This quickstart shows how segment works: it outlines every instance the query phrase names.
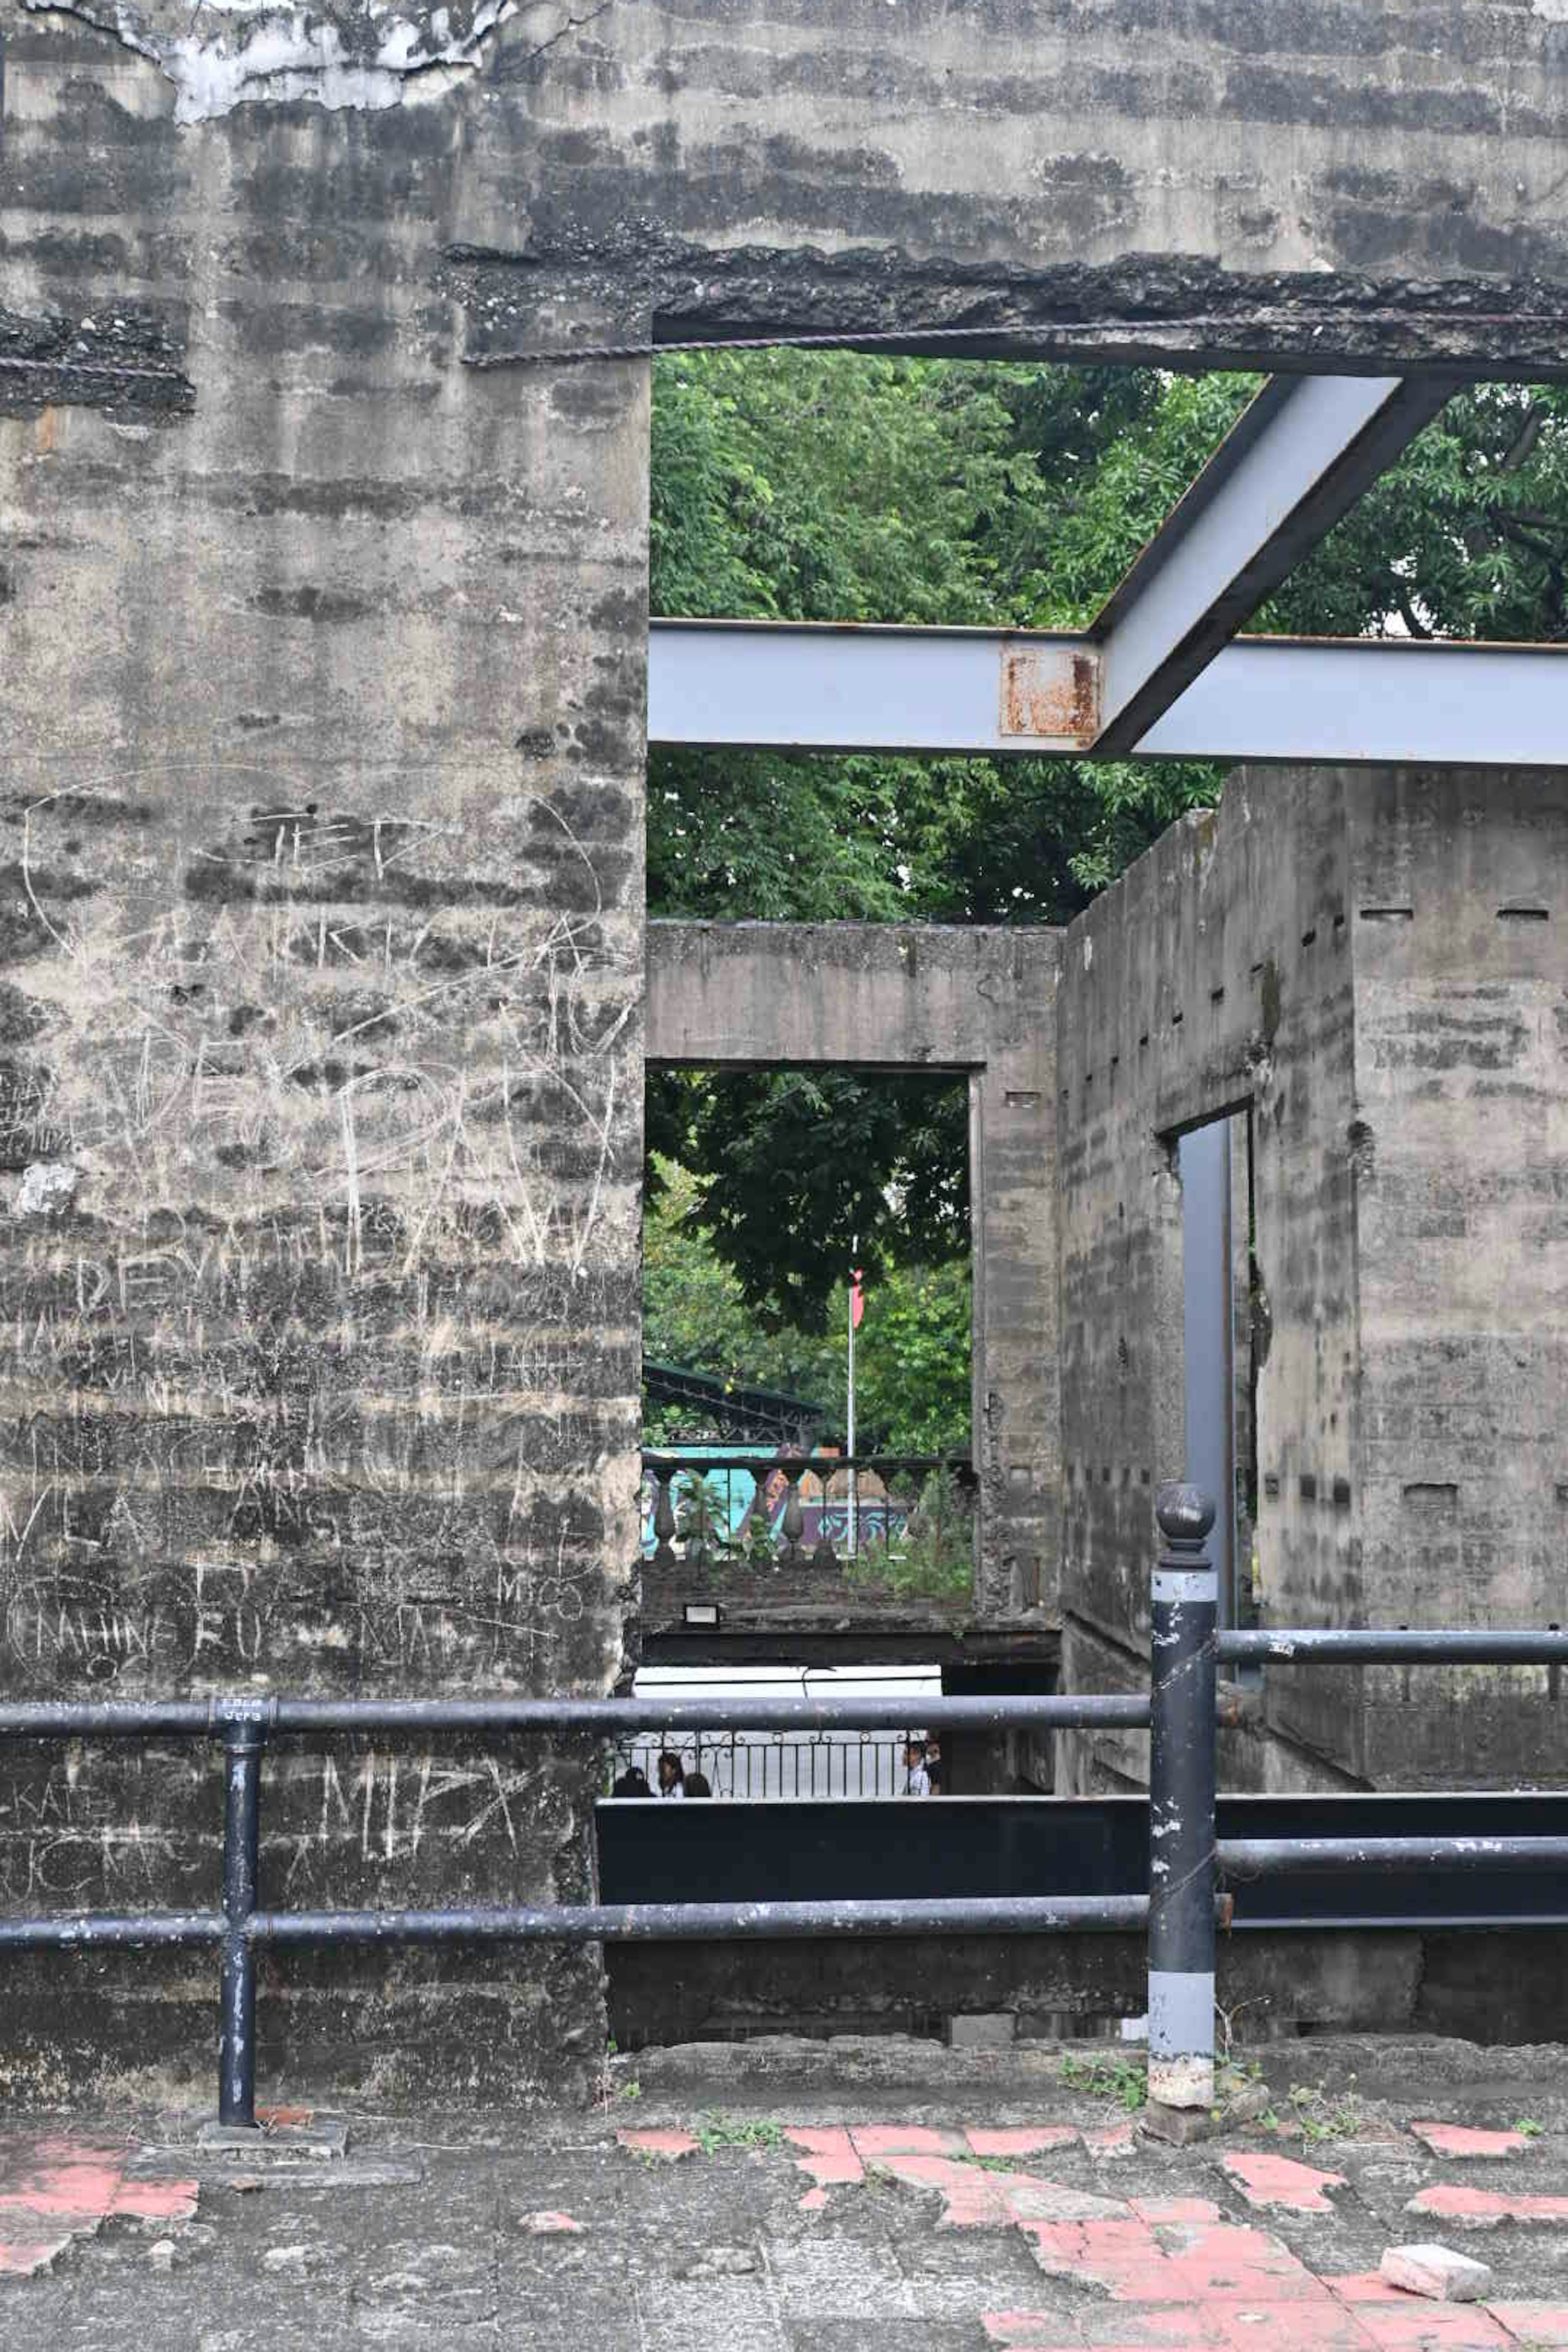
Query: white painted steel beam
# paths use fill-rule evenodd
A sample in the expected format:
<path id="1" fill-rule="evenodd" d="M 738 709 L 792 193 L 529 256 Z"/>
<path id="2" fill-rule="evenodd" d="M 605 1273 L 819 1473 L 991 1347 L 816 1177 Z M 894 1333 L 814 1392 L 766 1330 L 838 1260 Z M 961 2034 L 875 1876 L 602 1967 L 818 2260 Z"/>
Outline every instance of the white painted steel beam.
<path id="1" fill-rule="evenodd" d="M 653 743 L 802 750 L 1110 756 L 1098 724 L 1100 650 L 1085 636 L 799 625 L 655 621 L 650 628 L 648 732 Z M 1135 744 L 1137 757 L 1438 765 L 1521 765 L 1568 768 L 1568 647 L 1384 639 L 1315 640 L 1243 638 L 1224 648 Z"/>
<path id="2" fill-rule="evenodd" d="M 1568 647 L 1392 639 L 1304 640 L 1239 638 L 1220 654 L 1136 746 L 1139 758 L 1202 757 L 1280 762 L 1568 767 Z"/>
<path id="3" fill-rule="evenodd" d="M 807 750 L 962 752 L 1079 749 L 1097 732 L 1095 651 L 1086 638 L 977 630 L 735 622 L 654 621 L 650 625 L 648 730 L 650 741 L 721 746 L 754 745 Z"/>
<path id="4" fill-rule="evenodd" d="M 1100 749 L 1106 756 L 1124 756 L 1420 429 L 1442 408 L 1455 386 L 1440 379 L 1316 376 L 1269 379 L 1126 575 L 1088 633 L 1100 646 Z"/>

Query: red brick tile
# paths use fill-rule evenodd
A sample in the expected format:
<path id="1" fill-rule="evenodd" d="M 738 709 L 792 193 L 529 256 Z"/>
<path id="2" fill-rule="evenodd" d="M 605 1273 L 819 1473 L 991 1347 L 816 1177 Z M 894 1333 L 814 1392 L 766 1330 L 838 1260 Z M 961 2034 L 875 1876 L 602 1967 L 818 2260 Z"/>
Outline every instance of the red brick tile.
<path id="1" fill-rule="evenodd" d="M 50 2240 L 22 2240 L 0 2241 L 0 2275 L 29 2276 L 47 2267 L 63 2249 L 70 2243 L 71 2234 L 68 2231 Z"/>
<path id="2" fill-rule="evenodd" d="M 182 2221 L 195 2217 L 199 2189 L 195 2180 L 121 2181 L 108 2210 L 114 2215 Z"/>
<path id="3" fill-rule="evenodd" d="M 1074 2340 L 1071 2322 L 1049 2314 L 1008 2312 L 983 2314 L 982 2322 L 987 2342 L 1009 2347 L 1011 2352 L 1080 2352 Z"/>
<path id="4" fill-rule="evenodd" d="M 1130 2209 L 1120 2200 L 1109 2200 L 1048 2181 L 1032 2174 L 1021 2172 L 997 2176 L 1013 2217 L 1018 2221 L 1032 2220 L 1100 2226 L 1125 2221 Z"/>
<path id="5" fill-rule="evenodd" d="M 817 2188 L 805 2192 L 799 2200 L 799 2209 L 805 2212 L 816 2212 L 826 2209 L 829 2202 L 826 2189 Z"/>
<path id="6" fill-rule="evenodd" d="M 1044 2180 L 1024 2172 L 995 2172 L 947 2155 L 888 2154 L 877 2159 L 883 2168 L 911 2186 L 939 2189 L 946 2200 L 939 2227 L 1004 2226 L 1012 2221 L 1039 2220 L 1068 2224 L 1122 2218 L 1126 2209 L 1116 2202 Z"/>
<path id="7" fill-rule="evenodd" d="M 1332 2294 L 1350 2305 L 1369 2302 L 1407 2304 L 1408 2296 L 1405 2291 L 1397 2288 L 1379 2272 L 1323 2276 L 1322 2283 Z"/>
<path id="8" fill-rule="evenodd" d="M 1099 2352 L 1111 2352 L 1111 2347 L 1132 2347 L 1132 2352 L 1162 2352 L 1162 2347 L 1170 2347 L 1170 2352 L 1228 2352 L 1228 2341 L 1221 2325 L 1218 2305 L 1207 2311 L 1191 2304 L 1147 2305 L 1116 2301 L 1087 2309 L 1079 2314 L 1079 2328 L 1087 2345 Z"/>
<path id="9" fill-rule="evenodd" d="M 302 2127 L 313 2120 L 314 2109 L 300 2105 L 277 2105 L 273 2106 L 258 2106 L 255 2111 L 258 2123 L 265 2128 L 271 2130 Z"/>
<path id="10" fill-rule="evenodd" d="M 863 2168 L 852 2146 L 848 2131 L 841 2127 L 788 2127 L 784 2136 L 791 2144 L 807 2152 L 795 2159 L 798 2168 L 821 2189 L 833 2185 L 856 2184 L 864 2179 Z"/>
<path id="11" fill-rule="evenodd" d="M 1505 2352 L 1513 2352 L 1511 2339 L 1480 2305 L 1442 2304 L 1403 2294 L 1396 2303 L 1366 2302 L 1356 2305 L 1355 2317 L 1382 2352 L 1489 2352 L 1490 2347 L 1505 2347 Z"/>
<path id="12" fill-rule="evenodd" d="M 618 2129 L 616 2135 L 617 2144 L 635 2153 L 672 2161 L 696 2153 L 700 2143 L 692 2135 L 679 2129 L 655 2129 L 635 2130 Z"/>
<path id="13" fill-rule="evenodd" d="M 1493 2192 L 1449 2183 L 1439 2183 L 1422 2190 L 1404 2209 L 1409 2213 L 1437 2217 L 1460 2229 L 1488 2229 L 1508 2222 L 1542 2225 L 1568 2223 L 1568 2196 L 1526 2195 Z"/>
<path id="14" fill-rule="evenodd" d="M 944 2155 L 916 2153 L 890 2153 L 878 2159 L 885 2169 L 910 2186 L 939 2189 L 945 2200 L 938 2227 L 1005 2227 L 1013 2218 L 1004 2192 L 1007 2176 L 997 2176 Z"/>
<path id="15" fill-rule="evenodd" d="M 563 2210 L 542 2210 L 527 2213 L 521 2218 L 519 2226 L 525 2233 L 532 2235 L 581 2234 L 585 2233 L 585 2225 Z"/>
<path id="16" fill-rule="evenodd" d="M 1327 2291 L 1277 2237 L 1253 2227 L 1222 2223 L 1163 2225 L 1157 2233 L 1166 2257 L 1157 2300 L 1244 2300 L 1263 2304 L 1304 2298 L 1327 2298 Z"/>
<path id="17" fill-rule="evenodd" d="M 1484 2306 L 1517 2341 L 1527 2345 L 1554 2347 L 1568 2347 L 1568 2305 L 1525 2301 L 1493 2302 Z"/>
<path id="18" fill-rule="evenodd" d="M 1259 2210 L 1277 2209 L 1304 2213 L 1331 2212 L 1326 2190 L 1345 2186 L 1344 2176 L 1321 2170 L 1272 2152 L 1229 2152 L 1222 2158 L 1224 2171 L 1237 2183 L 1247 2203 Z"/>
<path id="19" fill-rule="evenodd" d="M 1130 2119 L 1112 2125 L 1089 2128 L 1082 2132 L 1084 2147 L 1096 2158 L 1111 2158 L 1131 2156 L 1137 2150 L 1137 2127 Z"/>
<path id="20" fill-rule="evenodd" d="M 1326 2297 L 1277 2302 L 1222 2303 L 1215 2307 L 1215 2316 L 1225 2336 L 1227 2352 L 1372 2352 L 1370 2340 L 1356 2315 Z"/>
<path id="21" fill-rule="evenodd" d="M 958 2131 L 915 2126 L 889 2125 L 854 2128 L 849 2135 L 860 2157 L 879 2158 L 892 2155 L 958 2156 L 965 2152 L 964 2137 Z"/>
<path id="22" fill-rule="evenodd" d="M 11 2153 L 0 2179 L 0 2215 L 95 2221 L 111 2208 L 122 2179 L 124 2150 L 77 2149 L 60 2142 L 44 2142 Z"/>
<path id="23" fill-rule="evenodd" d="M 1515 2130 L 1481 2129 L 1434 2121 L 1413 2121 L 1409 2129 L 1436 2155 L 1447 2158 L 1497 2160 L 1525 2153 L 1530 2145 L 1529 2136 Z"/>
<path id="24" fill-rule="evenodd" d="M 1019 2220 L 1018 2225 L 1041 2269 L 1052 2275 L 1066 2276 L 1100 2285 L 1119 2300 L 1135 2302 L 1191 2300 L 1181 2291 L 1163 2298 L 1159 2290 L 1167 2265 L 1161 2247 L 1149 2225 L 1131 2214 L 1125 2221 L 1062 2221 Z"/>
<path id="25" fill-rule="evenodd" d="M 1078 2144 L 1079 2135 L 1073 2126 L 1049 2125 L 1028 2127 L 992 2129 L 966 2127 L 963 2136 L 973 2155 L 991 2158 L 1021 2158 Z"/>
<path id="26" fill-rule="evenodd" d="M 17 2137 L 0 2142 L 0 2274 L 28 2275 L 47 2264 L 77 2235 L 92 2235 L 110 2214 L 175 2221 L 190 2219 L 196 2210 L 197 2188 L 193 2180 L 125 2181 L 126 2147 L 78 2142 L 55 2135 L 37 2139 Z"/>

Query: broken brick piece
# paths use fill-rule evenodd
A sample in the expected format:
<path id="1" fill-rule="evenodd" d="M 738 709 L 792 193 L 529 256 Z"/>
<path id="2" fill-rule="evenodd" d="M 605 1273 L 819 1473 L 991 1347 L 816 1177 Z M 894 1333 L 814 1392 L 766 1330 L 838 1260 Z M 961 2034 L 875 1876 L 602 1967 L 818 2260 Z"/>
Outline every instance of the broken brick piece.
<path id="1" fill-rule="evenodd" d="M 1410 2130 L 1436 2156 L 1455 2159 L 1500 2160 L 1525 2153 L 1531 2144 L 1529 2135 L 1514 2129 L 1484 2129 L 1434 2121 L 1412 2121 Z"/>
<path id="2" fill-rule="evenodd" d="M 1026 2127 L 1005 2128 L 966 2128 L 963 2135 L 973 2155 L 989 2158 L 1021 2158 L 1078 2144 L 1079 2134 L 1073 2126 L 1047 2125 Z"/>
<path id="3" fill-rule="evenodd" d="M 1248 2204 L 1258 2209 L 1273 2208 L 1301 2213 L 1331 2212 L 1326 2191 L 1346 2186 L 1343 2175 L 1321 2171 L 1299 2161 L 1269 2152 L 1226 2152 L 1222 2159 L 1224 2170 L 1237 2183 Z"/>
<path id="4" fill-rule="evenodd" d="M 963 2137 L 957 2131 L 916 2126 L 889 2125 L 854 2127 L 849 2135 L 861 2158 L 880 2158 L 896 2155 L 955 2156 L 964 2153 Z"/>
<path id="5" fill-rule="evenodd" d="M 863 2168 L 846 2128 L 788 2126 L 784 2137 L 806 2153 L 795 2158 L 798 2168 L 811 2179 L 819 2191 L 835 2185 L 854 2185 L 863 2180 Z"/>
<path id="6" fill-rule="evenodd" d="M 695 2154 L 699 2147 L 699 2141 L 689 2133 L 675 2128 L 651 2128 L 641 2130 L 617 2130 L 616 2138 L 619 2145 L 638 2155 L 672 2161 Z"/>
<path id="7" fill-rule="evenodd" d="M 1381 2258 L 1380 2273 L 1394 2286 L 1445 2304 L 1479 2302 L 1492 2283 L 1493 2275 L 1490 2266 L 1436 2243 L 1422 2243 L 1386 2248 Z"/>
<path id="8" fill-rule="evenodd" d="M 1568 2222 L 1568 2196 L 1537 2195 L 1511 2195 L 1448 2183 L 1439 2183 L 1424 2189 L 1407 2202 L 1405 2210 L 1413 2214 L 1440 2218 L 1459 2229 L 1487 2229 L 1507 2222 L 1539 2226 Z"/>

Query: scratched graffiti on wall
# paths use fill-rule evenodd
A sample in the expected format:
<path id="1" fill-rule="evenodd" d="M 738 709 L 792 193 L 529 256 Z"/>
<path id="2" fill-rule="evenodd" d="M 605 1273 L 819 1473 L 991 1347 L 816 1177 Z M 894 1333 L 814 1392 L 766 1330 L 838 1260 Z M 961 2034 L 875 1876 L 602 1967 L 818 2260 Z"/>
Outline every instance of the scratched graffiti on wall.
<path id="1" fill-rule="evenodd" d="M 378 772 L 360 805 L 324 809 L 272 769 L 226 770 L 216 803 L 174 769 L 90 778 L 12 798 L 15 857 L 0 866 L 0 1012 L 14 1239 L 0 1259 L 0 1366 L 10 1421 L 0 1473 L 0 1675 L 10 1688 L 168 1688 L 263 1676 L 278 1684 L 521 1685 L 607 1673 L 613 1647 L 600 1569 L 606 1545 L 635 1549 L 638 1100 L 637 927 L 616 913 L 627 861 L 547 796 L 508 789 L 486 830 L 444 806 L 440 778 Z"/>

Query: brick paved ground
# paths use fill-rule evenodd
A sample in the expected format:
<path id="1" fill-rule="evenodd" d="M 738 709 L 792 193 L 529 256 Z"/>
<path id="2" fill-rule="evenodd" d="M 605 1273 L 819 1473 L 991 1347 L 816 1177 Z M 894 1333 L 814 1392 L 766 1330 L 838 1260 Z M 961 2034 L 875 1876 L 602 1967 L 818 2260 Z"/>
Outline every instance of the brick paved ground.
<path id="1" fill-rule="evenodd" d="M 1118 2105 L 1118 2053 L 1102 2052 L 1098 2081 L 1042 2053 L 984 2064 L 913 2053 L 903 2084 L 896 2049 L 715 2056 L 717 2082 L 675 2053 L 616 2067 L 592 2116 L 350 2116 L 345 2153 L 327 2154 L 295 2114 L 251 2154 L 198 2147 L 195 2117 L 75 2118 L 0 2133 L 0 2344 L 17 2352 L 304 2352 L 361 2346 L 516 2347 L 521 2352 L 867 2351 L 869 2342 L 942 2352 L 1521 2352 L 1521 2347 L 1568 2347 L 1568 2054 L 1301 2042 L 1260 2053 L 1268 2112 L 1184 2148 L 1153 2140 Z M 1480 2302 L 1443 2305 L 1403 2293 L 1376 2275 L 1385 2246 L 1435 2240 L 1489 2264 L 1494 2275 Z"/>

